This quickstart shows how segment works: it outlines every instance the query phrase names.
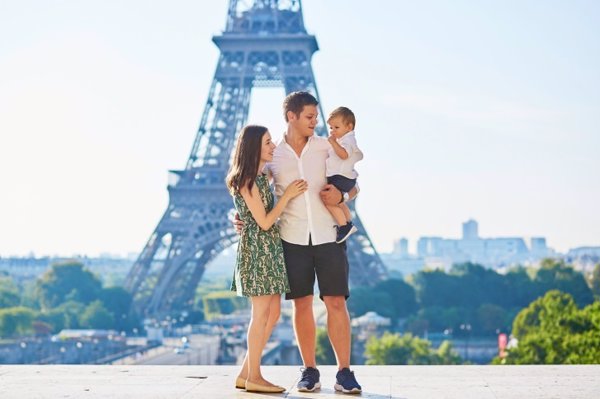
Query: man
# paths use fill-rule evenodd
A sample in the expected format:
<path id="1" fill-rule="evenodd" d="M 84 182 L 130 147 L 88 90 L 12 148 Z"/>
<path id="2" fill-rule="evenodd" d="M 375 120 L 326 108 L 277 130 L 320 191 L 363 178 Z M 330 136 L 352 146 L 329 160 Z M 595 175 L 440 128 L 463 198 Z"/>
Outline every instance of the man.
<path id="1" fill-rule="evenodd" d="M 287 96 L 283 104 L 287 128 L 284 138 L 275 150 L 273 160 L 266 165 L 274 179 L 275 193 L 279 198 L 290 183 L 300 178 L 308 182 L 308 191 L 290 201 L 280 217 L 279 223 L 287 272 L 291 291 L 285 298 L 293 300 L 294 316 L 294 329 L 304 366 L 297 388 L 303 392 L 311 392 L 321 387 L 320 374 L 316 367 L 316 325 L 313 312 L 313 289 L 316 277 L 319 287 L 320 296 L 326 305 L 328 335 L 336 355 L 338 370 L 336 377 L 335 390 L 347 393 L 361 393 L 361 387 L 350 370 L 351 334 L 350 320 L 345 300 L 349 297 L 348 278 L 349 269 L 345 243 L 336 244 L 335 221 L 325 205 L 335 205 L 355 197 L 357 193 L 356 187 L 349 193 L 342 193 L 326 181 L 326 161 L 330 145 L 327 139 L 314 135 L 318 116 L 318 101 L 309 92 L 294 92 Z"/>

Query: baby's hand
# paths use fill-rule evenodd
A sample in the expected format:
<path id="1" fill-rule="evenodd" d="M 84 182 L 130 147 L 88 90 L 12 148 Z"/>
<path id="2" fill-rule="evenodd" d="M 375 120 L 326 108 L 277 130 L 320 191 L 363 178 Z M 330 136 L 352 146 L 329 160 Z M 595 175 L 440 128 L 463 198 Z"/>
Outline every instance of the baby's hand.
<path id="1" fill-rule="evenodd" d="M 331 135 L 329 136 L 328 137 L 328 141 L 331 142 L 335 142 L 336 140 L 335 136 Z"/>

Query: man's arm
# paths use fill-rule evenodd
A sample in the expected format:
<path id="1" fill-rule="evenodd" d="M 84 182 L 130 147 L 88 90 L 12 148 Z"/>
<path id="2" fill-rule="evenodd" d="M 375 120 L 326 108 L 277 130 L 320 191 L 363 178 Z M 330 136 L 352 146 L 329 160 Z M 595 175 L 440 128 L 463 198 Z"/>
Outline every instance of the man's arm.
<path id="1" fill-rule="evenodd" d="M 343 201 L 343 193 L 339 191 L 336 187 L 330 184 L 326 184 L 320 193 L 321 199 L 325 205 L 337 205 Z M 357 196 L 360 191 L 357 183 L 354 188 L 348 192 L 349 196 L 349 200 L 353 200 Z"/>

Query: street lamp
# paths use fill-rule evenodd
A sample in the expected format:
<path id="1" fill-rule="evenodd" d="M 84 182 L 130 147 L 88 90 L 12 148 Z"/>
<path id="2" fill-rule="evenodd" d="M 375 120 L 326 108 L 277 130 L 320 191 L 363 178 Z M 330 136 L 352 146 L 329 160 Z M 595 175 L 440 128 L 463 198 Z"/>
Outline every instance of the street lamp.
<path id="1" fill-rule="evenodd" d="M 468 361 L 469 359 L 468 349 L 469 343 L 470 334 L 472 326 L 470 324 L 466 323 L 460 325 L 460 329 L 466 333 L 465 348 L 465 360 Z"/>
<path id="2" fill-rule="evenodd" d="M 82 358 L 82 353 L 83 343 L 81 342 L 77 342 L 75 346 L 76 346 L 78 354 L 79 365 L 83 363 Z"/>
<path id="3" fill-rule="evenodd" d="M 20 343 L 21 352 L 22 356 L 22 360 L 23 364 L 26 364 L 26 353 L 27 343 L 23 341 L 23 342 Z"/>

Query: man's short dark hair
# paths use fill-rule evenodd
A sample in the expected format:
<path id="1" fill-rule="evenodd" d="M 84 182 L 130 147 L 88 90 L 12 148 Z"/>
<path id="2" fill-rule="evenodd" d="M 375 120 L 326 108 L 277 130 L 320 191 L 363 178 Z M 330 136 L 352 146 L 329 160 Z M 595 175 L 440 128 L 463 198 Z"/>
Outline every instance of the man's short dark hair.
<path id="1" fill-rule="evenodd" d="M 288 122 L 288 118 L 287 113 L 289 111 L 293 112 L 298 117 L 306 105 L 315 105 L 315 106 L 319 104 L 316 98 L 311 94 L 307 92 L 303 91 L 297 91 L 289 94 L 285 99 L 283 103 L 284 117 L 286 122 Z"/>

